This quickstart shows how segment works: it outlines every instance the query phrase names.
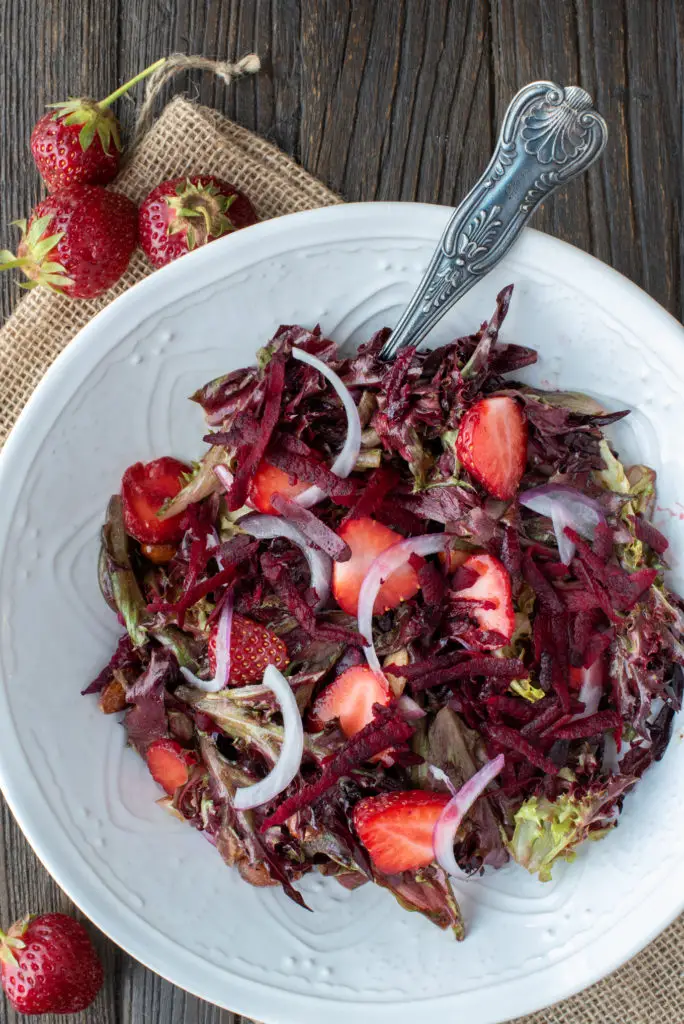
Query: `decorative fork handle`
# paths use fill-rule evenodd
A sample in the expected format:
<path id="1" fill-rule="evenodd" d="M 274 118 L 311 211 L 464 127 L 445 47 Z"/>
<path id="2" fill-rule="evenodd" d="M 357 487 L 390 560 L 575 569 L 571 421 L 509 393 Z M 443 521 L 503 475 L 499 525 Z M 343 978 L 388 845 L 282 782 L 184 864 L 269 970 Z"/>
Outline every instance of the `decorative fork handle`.
<path id="1" fill-rule="evenodd" d="M 451 306 L 503 258 L 540 203 L 560 187 L 586 170 L 600 155 L 607 140 L 607 127 L 602 117 L 594 110 L 591 97 L 578 86 L 563 87 L 551 82 L 541 81 L 529 84 L 516 94 L 507 110 L 495 152 L 483 176 L 453 213 L 424 276 L 401 318 L 382 350 L 381 357 L 388 360 L 407 345 L 418 345 Z"/>

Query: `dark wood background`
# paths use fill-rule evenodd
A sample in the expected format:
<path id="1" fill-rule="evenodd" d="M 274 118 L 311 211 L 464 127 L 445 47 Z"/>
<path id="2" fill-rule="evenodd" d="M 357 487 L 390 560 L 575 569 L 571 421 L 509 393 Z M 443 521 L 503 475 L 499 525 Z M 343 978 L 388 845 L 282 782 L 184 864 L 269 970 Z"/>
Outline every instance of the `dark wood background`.
<path id="1" fill-rule="evenodd" d="M 682 211 L 684 184 L 681 159 L 684 110 L 684 0 L 280 0 L 0 0 L 0 248 L 12 247 L 16 237 L 10 221 L 27 213 L 43 193 L 28 151 L 29 131 L 46 104 L 75 94 L 101 97 L 158 57 L 174 51 L 232 58 L 254 50 L 263 58 L 263 73 L 230 88 L 193 72 L 176 86 L 274 141 L 348 200 L 417 200 L 451 204 L 459 200 L 487 162 L 502 113 L 515 90 L 538 77 L 586 87 L 609 123 L 611 138 L 601 165 L 538 213 L 535 225 L 591 252 L 640 284 L 676 316 L 681 317 L 683 280 Z M 107 980 L 95 1006 L 72 1020 L 98 1024 L 236 1024 L 240 1019 L 183 993 L 144 969 L 99 935 Z M 69 909 L 69 904 L 40 865 L 4 806 L 0 850 L 0 919 L 7 923 L 26 910 Z M 7 317 L 18 298 L 16 284 L 5 274 L 0 284 L 0 314 Z M 118 111 L 125 125 L 132 123 L 134 102 L 122 100 Z M 0 1021 L 15 1024 L 22 1018 L 0 1004 Z"/>

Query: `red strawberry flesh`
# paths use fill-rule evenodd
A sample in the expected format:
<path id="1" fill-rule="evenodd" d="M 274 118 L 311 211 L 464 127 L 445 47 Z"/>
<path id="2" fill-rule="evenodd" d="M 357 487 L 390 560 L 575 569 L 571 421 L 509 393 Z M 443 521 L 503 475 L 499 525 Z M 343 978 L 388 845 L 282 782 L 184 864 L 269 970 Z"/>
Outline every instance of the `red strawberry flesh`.
<path id="1" fill-rule="evenodd" d="M 374 719 L 374 704 L 388 705 L 391 697 L 388 687 L 381 678 L 365 666 L 353 666 L 342 673 L 320 693 L 314 704 L 312 712 L 312 727 L 317 728 L 338 717 L 343 732 L 348 737 L 358 732 Z"/>
<path id="2" fill-rule="evenodd" d="M 147 764 L 152 776 L 166 791 L 168 795 L 173 795 L 178 787 L 182 786 L 188 781 L 189 769 L 198 762 L 196 756 L 173 739 L 159 739 L 150 744 L 147 751 Z"/>
<path id="3" fill-rule="evenodd" d="M 147 464 L 137 463 L 127 469 L 122 479 L 121 493 L 123 505 L 124 523 L 128 534 L 144 544 L 167 544 L 177 542 L 182 537 L 182 514 L 162 520 L 157 515 L 166 501 L 176 496 L 183 487 L 185 474 L 190 473 L 190 467 L 173 458 L 163 457 Z"/>
<path id="4" fill-rule="evenodd" d="M 249 486 L 248 501 L 253 507 L 263 513 L 276 516 L 280 514 L 273 505 L 271 500 L 275 493 L 292 500 L 309 488 L 310 484 L 298 480 L 294 481 L 287 472 L 272 465 L 263 459 L 257 468 Z"/>
<path id="5" fill-rule="evenodd" d="M 448 794 L 416 790 L 390 793 L 363 799 L 355 806 L 353 814 L 354 825 L 361 841 L 370 855 L 374 865 L 381 872 L 392 874 L 425 866 L 434 861 L 433 831 L 439 817 L 450 798 Z"/>
<path id="6" fill-rule="evenodd" d="M 404 539 L 401 535 L 368 517 L 346 521 L 338 530 L 338 534 L 348 545 L 351 550 L 351 558 L 344 562 L 335 562 L 333 568 L 332 588 L 335 599 L 340 607 L 349 614 L 357 615 L 359 592 L 366 574 L 375 558 L 388 548 Z M 374 614 L 380 614 L 387 610 L 395 608 L 402 602 L 414 596 L 420 588 L 416 569 L 408 562 L 394 572 L 381 584 L 374 605 Z"/>
<path id="7" fill-rule="evenodd" d="M 525 469 L 527 454 L 527 425 L 522 409 L 513 397 L 500 395 L 484 398 L 474 404 L 464 415 L 460 424 L 456 447 L 457 456 L 466 469 L 475 477 L 492 496 L 504 500 L 510 500 L 515 496 Z"/>
<path id="8" fill-rule="evenodd" d="M 513 605 L 510 576 L 501 562 L 492 555 L 484 554 L 472 555 L 463 562 L 462 568 L 476 572 L 478 577 L 474 583 L 464 589 L 457 591 L 458 600 L 473 601 L 473 608 L 471 614 L 483 631 L 490 631 L 500 634 L 504 643 L 510 641 L 515 627 L 515 617 Z"/>

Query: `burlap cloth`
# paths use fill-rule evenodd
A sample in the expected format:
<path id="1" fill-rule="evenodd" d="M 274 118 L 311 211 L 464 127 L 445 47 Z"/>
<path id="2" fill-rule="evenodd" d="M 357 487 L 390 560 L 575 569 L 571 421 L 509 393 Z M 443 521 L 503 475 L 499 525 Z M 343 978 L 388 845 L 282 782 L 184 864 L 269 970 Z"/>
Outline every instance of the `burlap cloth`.
<path id="1" fill-rule="evenodd" d="M 249 194 L 261 219 L 340 202 L 339 198 L 273 146 L 207 108 L 176 98 L 170 103 L 140 143 L 130 164 L 121 174 L 115 187 L 138 202 L 161 180 L 182 174 L 213 173 L 229 179 Z M 684 1024 L 684 916 L 640 954 L 605 980 L 569 1000 L 515 1022 L 529 1024 Z M 101 309 L 116 296 L 151 272 L 140 251 L 135 254 L 124 278 L 101 299 L 78 302 L 38 289 L 27 294 L 0 332 L 0 443 L 4 440 L 25 403 L 52 361 L 76 333 Z"/>

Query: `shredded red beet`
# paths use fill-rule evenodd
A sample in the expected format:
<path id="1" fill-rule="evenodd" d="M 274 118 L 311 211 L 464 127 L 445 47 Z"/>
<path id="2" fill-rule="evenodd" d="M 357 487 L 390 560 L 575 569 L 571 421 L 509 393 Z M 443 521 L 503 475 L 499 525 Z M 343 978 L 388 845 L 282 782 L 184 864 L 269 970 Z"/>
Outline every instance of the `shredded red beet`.
<path id="1" fill-rule="evenodd" d="M 586 570 L 592 577 L 596 583 L 604 587 L 609 596 L 613 608 L 619 611 L 629 611 L 635 606 L 639 599 L 650 587 L 658 576 L 657 570 L 645 567 L 633 572 L 629 572 L 619 566 L 608 564 L 598 557 L 585 541 L 571 528 L 566 527 L 565 532 L 577 547 L 577 558 L 581 560 Z"/>
<path id="2" fill-rule="evenodd" d="M 314 513 L 296 502 L 280 494 L 273 494 L 271 502 L 277 511 L 297 526 L 310 541 L 336 561 L 343 562 L 348 560 L 351 556 L 351 551 L 347 543 L 341 538 Z"/>
<path id="3" fill-rule="evenodd" d="M 614 537 L 613 530 L 605 523 L 599 522 L 595 529 L 593 544 L 593 550 L 597 556 L 605 562 L 609 560 L 613 553 Z"/>
<path id="4" fill-rule="evenodd" d="M 522 566 L 524 577 L 537 596 L 540 602 L 546 609 L 555 614 L 561 614 L 563 610 L 563 603 L 559 595 L 553 586 L 546 578 L 535 562 L 529 550 L 523 554 Z"/>
<path id="5" fill-rule="evenodd" d="M 352 478 L 341 478 L 331 471 L 325 463 L 297 438 L 280 434 L 268 450 L 268 462 L 299 480 L 315 485 L 328 495 L 335 496 L 346 496 L 356 494 L 357 482 Z"/>
<path id="6" fill-rule="evenodd" d="M 536 767 L 540 769 L 547 775 L 557 775 L 559 767 L 530 742 L 524 738 L 521 732 L 507 726 L 498 724 L 492 724 L 487 727 L 487 733 L 490 739 L 505 749 L 513 750 L 520 754 Z"/>
<path id="7" fill-rule="evenodd" d="M 421 559 L 417 569 L 417 575 L 425 604 L 432 607 L 439 606 L 444 598 L 445 588 L 445 581 L 444 576 L 435 563 L 430 562 L 426 562 Z"/>
<path id="8" fill-rule="evenodd" d="M 645 543 L 655 551 L 659 555 L 664 554 L 669 545 L 669 542 L 662 533 L 642 516 L 638 515 L 634 519 L 635 532 L 637 539 Z"/>
<path id="9" fill-rule="evenodd" d="M 274 356 L 267 366 L 265 376 L 265 396 L 263 412 L 260 422 L 259 436 L 250 446 L 241 448 L 237 454 L 237 466 L 232 485 L 226 499 L 229 510 L 235 510 L 244 505 L 250 480 L 265 453 L 272 434 L 278 422 L 285 378 L 285 363 L 282 356 Z"/>
<path id="10" fill-rule="evenodd" d="M 380 466 L 370 474 L 368 482 L 348 512 L 344 521 L 368 517 L 375 513 L 385 498 L 399 483 L 399 475 L 393 469 Z"/>
<path id="11" fill-rule="evenodd" d="M 396 712 L 376 705 L 376 718 L 348 741 L 344 747 L 328 762 L 317 780 L 302 787 L 299 792 L 288 798 L 262 822 L 261 833 L 272 827 L 283 824 L 291 815 L 318 800 L 343 778 L 383 751 L 406 742 L 413 736 L 413 728 Z"/>
<path id="12" fill-rule="evenodd" d="M 403 665 L 397 665 L 393 667 L 393 674 L 409 680 L 414 680 L 432 672 L 450 668 L 466 660 L 469 656 L 467 652 L 460 650 L 447 654 L 434 656 L 430 658 Z"/>
<path id="13" fill-rule="evenodd" d="M 536 716 L 523 726 L 521 730 L 521 734 L 526 737 L 534 737 L 540 735 L 542 731 L 558 719 L 562 713 L 557 697 L 553 696 L 548 696 L 533 706 Z"/>
<path id="14" fill-rule="evenodd" d="M 489 657 L 474 657 L 439 671 L 435 670 L 428 675 L 410 680 L 414 693 L 445 683 L 451 683 L 466 678 L 471 678 L 479 676 L 512 679 L 525 674 L 525 668 L 522 662 L 517 659 Z"/>
<path id="15" fill-rule="evenodd" d="M 573 740 L 597 735 L 601 733 L 621 728 L 622 722 L 620 714 L 616 711 L 603 711 L 579 720 L 562 725 L 554 725 L 551 731 L 554 738 L 559 739 Z"/>
<path id="16" fill-rule="evenodd" d="M 463 565 L 456 568 L 451 577 L 451 589 L 455 592 L 470 588 L 476 582 L 479 577 L 479 573 L 475 570 Z"/>
<path id="17" fill-rule="evenodd" d="M 502 715 L 513 718 L 518 721 L 525 722 L 531 721 L 535 716 L 534 706 L 520 699 L 510 696 L 497 694 L 487 698 L 486 703 L 489 709 L 493 712 L 497 712 Z"/>
<path id="18" fill-rule="evenodd" d="M 522 555 L 518 530 L 512 526 L 506 526 L 503 532 L 500 553 L 500 558 L 510 575 L 514 596 L 518 596 L 522 580 Z"/>

